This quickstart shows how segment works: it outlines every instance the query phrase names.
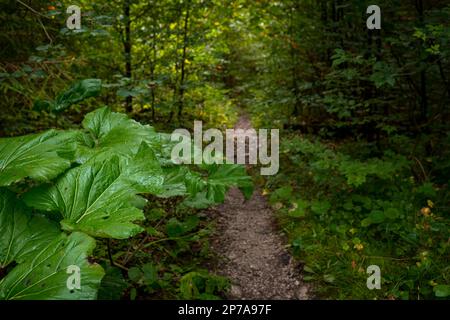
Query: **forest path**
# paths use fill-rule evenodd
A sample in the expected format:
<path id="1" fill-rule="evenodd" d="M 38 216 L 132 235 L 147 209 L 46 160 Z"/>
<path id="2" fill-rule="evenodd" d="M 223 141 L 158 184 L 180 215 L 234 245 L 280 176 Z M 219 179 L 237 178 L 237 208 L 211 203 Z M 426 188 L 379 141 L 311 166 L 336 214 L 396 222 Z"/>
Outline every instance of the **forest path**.
<path id="1" fill-rule="evenodd" d="M 218 269 L 218 273 L 229 278 L 232 285 L 227 295 L 228 299 L 242 299 L 246 300 L 261 299 L 308 299 L 308 288 L 301 280 L 300 268 L 294 261 L 285 248 L 281 234 L 276 225 L 273 213 L 260 190 L 256 189 L 251 199 L 246 201 L 243 195 L 236 187 L 229 191 L 224 204 L 218 207 L 217 230 L 216 234 L 212 241 L 213 250 L 220 258 Z M 246 115 L 241 115 L 235 129 L 247 129 L 252 127 Z"/>

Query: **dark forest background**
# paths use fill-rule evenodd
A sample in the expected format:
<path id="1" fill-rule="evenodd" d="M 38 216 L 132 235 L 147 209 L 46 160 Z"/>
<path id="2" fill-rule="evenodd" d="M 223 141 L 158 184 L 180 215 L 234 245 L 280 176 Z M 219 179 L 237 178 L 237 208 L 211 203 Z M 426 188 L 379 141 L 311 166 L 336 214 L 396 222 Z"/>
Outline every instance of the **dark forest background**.
<path id="1" fill-rule="evenodd" d="M 106 105 L 164 133 L 180 127 L 192 128 L 194 119 L 203 120 L 208 127 L 231 128 L 241 113 L 250 114 L 254 128 L 281 128 L 280 173 L 267 179 L 252 171 L 255 181 L 267 196 L 276 213 L 280 228 L 285 232 L 291 252 L 303 265 L 304 280 L 313 283 L 317 297 L 345 299 L 427 299 L 444 298 L 450 296 L 450 197 L 448 189 L 450 168 L 450 2 L 443 0 L 378 0 L 382 15 L 382 30 L 368 30 L 366 9 L 373 1 L 349 0 L 288 0 L 282 1 L 254 0 L 107 0 L 86 1 L 0 0 L 0 137 L 10 137 L 39 132 L 50 128 L 69 129 L 78 127 L 85 114 Z M 189 272 L 205 268 L 207 233 L 201 241 L 196 237 L 174 245 L 161 242 L 153 254 L 162 279 L 146 282 L 124 271 L 122 297 L 199 297 L 182 291 Z M 101 79 L 101 90 L 94 89 L 96 97 L 68 104 L 58 104 L 58 94 L 72 90 L 82 79 Z M 379 265 L 383 271 L 382 290 L 368 291 L 365 285 L 366 265 Z M 82 7 L 82 30 L 68 30 L 66 8 L 73 3 Z M 171 203 L 161 202 L 157 209 L 170 213 L 165 219 L 153 211 L 155 221 L 161 219 L 163 227 L 170 218 Z M 226 287 L 221 279 L 212 277 L 216 294 Z M 126 259 L 128 269 L 139 264 L 136 260 Z M 156 241 L 164 236 L 157 233 L 159 224 L 152 235 Z M 126 249 L 118 245 L 116 253 Z"/>

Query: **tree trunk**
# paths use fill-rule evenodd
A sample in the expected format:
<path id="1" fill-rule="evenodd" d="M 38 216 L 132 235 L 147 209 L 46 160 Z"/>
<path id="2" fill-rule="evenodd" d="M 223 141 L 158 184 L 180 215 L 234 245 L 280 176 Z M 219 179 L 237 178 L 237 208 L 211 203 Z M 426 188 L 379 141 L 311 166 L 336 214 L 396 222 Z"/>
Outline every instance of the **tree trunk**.
<path id="1" fill-rule="evenodd" d="M 181 63 L 181 72 L 179 88 L 178 105 L 178 120 L 181 121 L 182 114 L 184 106 L 184 93 L 185 91 L 184 84 L 186 76 L 186 71 L 185 69 L 186 65 L 186 61 L 188 42 L 189 15 L 190 13 L 190 0 L 186 3 L 186 13 L 184 23 L 183 46 L 183 51 Z"/>
<path id="2" fill-rule="evenodd" d="M 423 67 L 420 73 L 420 109 L 421 121 L 418 123 L 425 123 L 427 122 L 428 114 L 428 109 L 427 86 L 427 80 L 426 71 Z M 423 0 L 416 0 L 416 6 L 419 16 L 420 25 L 424 27 L 424 13 Z"/>
<path id="3" fill-rule="evenodd" d="M 130 7 L 130 0 L 124 0 L 123 11 L 124 14 L 125 32 L 123 39 L 124 50 L 125 66 L 125 76 L 131 80 L 132 76 L 132 53 L 131 30 Z M 126 112 L 132 112 L 133 108 L 132 107 L 132 96 L 128 96 L 126 99 Z"/>
<path id="4" fill-rule="evenodd" d="M 155 82 L 156 78 L 155 75 L 155 71 L 157 60 L 156 36 L 157 22 L 156 17 L 156 13 L 152 10 L 151 14 L 153 18 L 152 21 L 152 56 L 150 66 L 150 79 L 152 84 L 151 85 L 151 103 L 152 121 L 155 122 L 155 112 L 156 90 L 157 86 Z"/>
<path id="5" fill-rule="evenodd" d="M 292 67 L 291 68 L 291 72 L 292 88 L 294 96 L 294 116 L 298 116 L 300 114 L 299 95 L 298 85 L 297 66 L 297 55 L 295 45 L 296 47 L 296 36 L 294 20 L 296 14 L 298 10 L 298 1 L 294 0 L 293 6 L 290 11 L 290 18 L 289 35 L 291 43 L 290 44 L 290 51 L 291 63 Z"/>

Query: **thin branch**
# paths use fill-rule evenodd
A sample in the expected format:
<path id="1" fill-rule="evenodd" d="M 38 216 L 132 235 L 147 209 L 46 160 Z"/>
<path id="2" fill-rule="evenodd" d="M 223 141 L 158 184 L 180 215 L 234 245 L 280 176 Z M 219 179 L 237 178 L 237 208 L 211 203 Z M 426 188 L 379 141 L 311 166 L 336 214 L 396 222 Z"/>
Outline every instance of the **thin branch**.
<path id="1" fill-rule="evenodd" d="M 15 0 L 30 10 L 34 13 L 40 16 L 45 18 L 50 19 L 49 17 L 42 14 L 33 8 L 26 4 L 20 0 Z"/>
<path id="2" fill-rule="evenodd" d="M 34 13 L 40 17 L 43 17 L 49 19 L 49 17 L 42 14 L 36 10 L 20 0 L 16 0 L 16 1 L 24 6 Z M 52 39 L 47 31 L 46 27 L 45 27 L 40 18 L 38 18 L 38 20 L 40 24 L 43 29 L 46 36 L 50 42 L 50 44 L 54 43 Z"/>
<path id="3" fill-rule="evenodd" d="M 419 165 L 421 169 L 424 176 L 425 181 L 429 180 L 428 179 L 428 175 L 427 175 L 425 170 L 421 162 L 414 156 L 413 157 L 413 158 Z"/>
<path id="4" fill-rule="evenodd" d="M 40 18 L 38 18 L 38 20 L 44 31 L 44 32 L 46 35 L 51 45 L 53 42 L 53 41 L 51 37 L 48 33 L 45 27 Z"/>

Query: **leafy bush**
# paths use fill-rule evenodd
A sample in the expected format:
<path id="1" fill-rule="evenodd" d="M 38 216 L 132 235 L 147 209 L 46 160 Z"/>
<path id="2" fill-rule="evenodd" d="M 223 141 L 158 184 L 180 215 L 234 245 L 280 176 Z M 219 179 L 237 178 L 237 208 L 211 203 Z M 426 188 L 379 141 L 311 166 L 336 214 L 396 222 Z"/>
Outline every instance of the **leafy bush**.
<path id="1" fill-rule="evenodd" d="M 99 264 L 90 262 L 97 238 L 126 239 L 143 232 L 144 228 L 140 222 L 145 219 L 143 209 L 147 201 L 142 195 L 151 195 L 162 198 L 173 197 L 184 197 L 186 206 L 195 207 L 204 204 L 209 206 L 224 200 L 225 193 L 230 186 L 238 186 L 250 196 L 252 184 L 243 167 L 234 165 L 189 167 L 173 165 L 170 160 L 171 143 L 168 135 L 155 132 L 150 126 L 141 124 L 105 107 L 96 110 L 86 116 L 79 130 L 64 131 L 52 130 L 39 134 L 0 139 L 0 277 L 0 299 L 95 299 L 105 272 Z M 66 283 L 68 277 L 67 268 L 72 265 L 79 266 L 81 274 L 81 289 L 69 290 Z M 167 227 L 169 236 L 179 236 L 186 232 L 189 225 L 182 224 L 175 219 Z"/>
<path id="2" fill-rule="evenodd" d="M 443 297 L 448 296 L 450 274 L 448 266 L 449 246 L 449 219 L 445 204 L 449 201 L 446 189 L 429 182 L 421 182 L 410 175 L 413 162 L 400 155 L 386 150 L 384 157 L 372 158 L 350 156 L 336 149 L 346 150 L 346 145 L 331 147 L 318 141 L 295 137 L 285 141 L 282 147 L 283 172 L 267 182 L 271 190 L 270 201 L 277 210 L 281 222 L 288 234 L 293 253 L 305 262 L 305 280 L 323 284 L 318 289 L 318 293 L 328 297 L 351 298 L 400 298 L 405 299 Z M 369 291 L 366 287 L 366 268 L 373 264 L 380 266 L 382 273 L 382 290 Z M 291 181 L 291 185 L 286 186 L 285 181 Z"/>

